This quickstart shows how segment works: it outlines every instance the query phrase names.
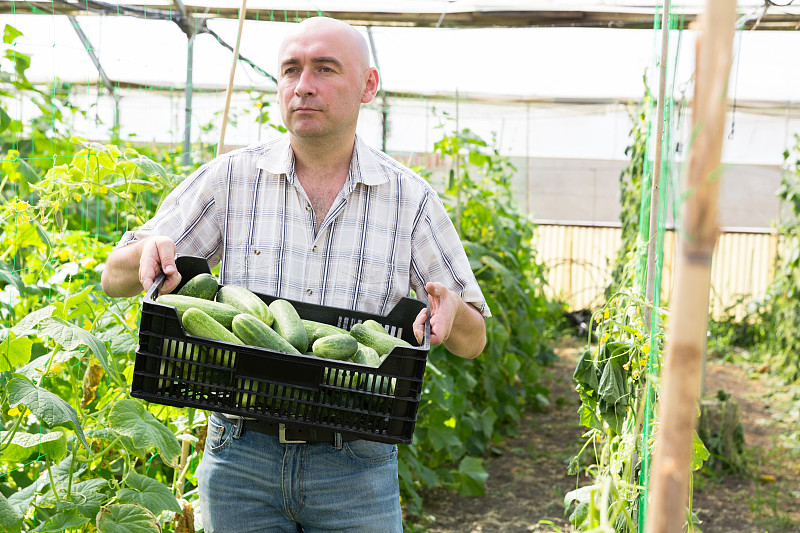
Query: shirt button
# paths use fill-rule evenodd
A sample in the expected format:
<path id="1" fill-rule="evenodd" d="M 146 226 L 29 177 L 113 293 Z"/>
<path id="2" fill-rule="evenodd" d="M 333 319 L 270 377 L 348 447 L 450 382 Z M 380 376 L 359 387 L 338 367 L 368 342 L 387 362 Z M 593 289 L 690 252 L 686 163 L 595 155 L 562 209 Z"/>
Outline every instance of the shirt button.
<path id="1" fill-rule="evenodd" d="M 311 251 L 316 253 L 318 251 L 318 247 L 316 246 L 315 246 L 311 249 L 313 250 Z"/>
<path id="2" fill-rule="evenodd" d="M 312 208 L 311 205 L 307 205 L 306 208 L 307 211 L 311 211 Z"/>
<path id="3" fill-rule="evenodd" d="M 312 289 L 307 289 L 307 291 L 306 291 L 309 296 L 313 294 L 313 293 Z"/>

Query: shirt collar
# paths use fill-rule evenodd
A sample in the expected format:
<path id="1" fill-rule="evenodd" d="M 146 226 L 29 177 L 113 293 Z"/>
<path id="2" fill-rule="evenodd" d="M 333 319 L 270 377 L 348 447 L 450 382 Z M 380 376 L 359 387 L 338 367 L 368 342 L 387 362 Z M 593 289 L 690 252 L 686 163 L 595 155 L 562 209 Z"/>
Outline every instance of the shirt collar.
<path id="1" fill-rule="evenodd" d="M 354 152 L 351 161 L 348 181 L 351 181 L 353 186 L 357 183 L 363 183 L 368 186 L 381 184 L 389 180 L 383 169 L 383 165 L 375 152 L 363 142 L 360 136 L 356 135 Z M 256 166 L 272 174 L 294 177 L 294 156 L 290 142 L 289 133 L 280 137 L 272 146 L 267 153 L 259 158 Z"/>

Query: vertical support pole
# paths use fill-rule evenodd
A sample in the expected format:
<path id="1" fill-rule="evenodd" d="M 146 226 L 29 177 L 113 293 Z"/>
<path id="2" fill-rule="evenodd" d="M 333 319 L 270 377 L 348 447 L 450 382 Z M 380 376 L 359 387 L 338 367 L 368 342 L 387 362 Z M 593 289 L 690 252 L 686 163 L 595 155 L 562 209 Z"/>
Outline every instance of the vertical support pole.
<path id="1" fill-rule="evenodd" d="M 233 89 L 234 76 L 239 57 L 239 49 L 244 21 L 246 14 L 246 0 L 242 0 L 242 5 L 239 14 L 238 31 L 237 38 L 233 52 L 233 57 L 228 86 L 227 86 L 225 107 L 224 108 L 220 133 L 219 141 L 217 145 L 216 155 L 218 156 L 223 153 L 225 136 L 227 121 Z"/>
<path id="2" fill-rule="evenodd" d="M 681 532 L 685 523 L 690 484 L 693 434 L 696 426 L 703 350 L 706 342 L 712 255 L 719 232 L 717 224 L 718 196 L 721 174 L 720 165 L 727 107 L 727 86 L 730 70 L 736 15 L 736 0 L 707 0 L 702 22 L 702 34 L 698 35 L 692 122 L 695 137 L 690 150 L 684 187 L 692 192 L 683 204 L 682 215 L 683 231 L 680 235 L 670 321 L 666 345 L 658 423 L 657 445 L 654 456 L 646 521 L 646 532 L 651 533 Z"/>
<path id="3" fill-rule="evenodd" d="M 182 164 L 185 166 L 191 166 L 191 138 L 192 116 L 193 75 L 193 48 L 195 36 L 194 32 L 187 34 L 187 64 L 185 94 L 185 111 L 184 132 L 183 153 Z"/>
<path id="4" fill-rule="evenodd" d="M 656 142 L 651 191 L 647 266 L 647 279 L 645 301 L 650 306 L 654 300 L 655 282 L 656 241 L 658 228 L 660 184 L 663 154 L 664 118 L 665 112 L 666 84 L 668 57 L 669 20 L 670 0 L 666 0 L 663 6 L 661 25 L 662 38 L 661 45 L 661 56 L 659 68 L 659 88 L 657 104 L 657 121 Z M 652 325 L 652 311 L 651 307 L 645 307 L 645 326 L 648 333 Z"/>
<path id="5" fill-rule="evenodd" d="M 382 84 L 382 77 L 379 66 L 377 54 L 371 29 L 371 25 L 366 27 L 374 63 L 379 75 L 379 84 L 381 96 L 381 114 L 382 136 L 382 151 L 386 152 L 387 147 L 388 129 L 388 104 L 385 91 Z"/>
<path id="6" fill-rule="evenodd" d="M 530 182 L 531 178 L 530 173 L 531 161 L 530 150 L 531 134 L 530 130 L 531 126 L 530 119 L 530 101 L 526 105 L 526 141 L 525 156 L 526 160 L 525 171 L 525 209 L 527 214 L 531 214 L 531 186 Z"/>

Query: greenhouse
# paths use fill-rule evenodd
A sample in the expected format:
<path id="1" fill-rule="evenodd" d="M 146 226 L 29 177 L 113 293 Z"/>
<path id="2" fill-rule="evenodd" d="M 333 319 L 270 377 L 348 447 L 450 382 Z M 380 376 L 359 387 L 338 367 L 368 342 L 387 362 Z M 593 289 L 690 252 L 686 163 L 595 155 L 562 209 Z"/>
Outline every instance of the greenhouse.
<path id="1" fill-rule="evenodd" d="M 217 532 L 214 500 L 240 510 L 231 531 L 278 531 L 256 517 L 281 514 L 292 531 L 355 530 L 355 516 L 364 531 L 424 533 L 566 531 L 794 532 L 800 530 L 800 288 L 800 5 L 793 0 L 676 2 L 411 0 L 407 2 L 220 0 L 0 0 L 4 53 L 0 61 L 2 260 L 0 279 L 0 531 Z M 210 493 L 213 461 L 246 442 L 250 433 L 281 447 L 284 472 L 272 476 L 265 458 L 246 462 L 259 479 L 297 483 L 291 472 L 325 446 L 358 462 L 365 450 L 390 450 L 392 512 L 367 509 L 372 496 L 329 482 L 337 509 L 311 515 L 317 493 L 305 492 L 305 508 L 247 502 L 233 481 Z M 356 79 L 366 84 L 360 104 L 335 100 L 330 131 L 346 131 L 355 149 L 299 134 L 320 111 L 290 107 L 299 98 Z M 353 77 L 349 65 L 362 65 L 367 78 Z M 312 77 L 307 95 L 295 88 Z M 308 52 L 321 43 L 332 53 Z"/>

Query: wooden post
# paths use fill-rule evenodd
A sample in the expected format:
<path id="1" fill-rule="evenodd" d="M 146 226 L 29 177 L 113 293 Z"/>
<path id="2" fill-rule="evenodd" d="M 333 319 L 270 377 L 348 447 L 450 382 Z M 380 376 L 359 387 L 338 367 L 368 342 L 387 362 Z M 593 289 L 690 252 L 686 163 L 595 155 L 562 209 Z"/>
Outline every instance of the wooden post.
<path id="1" fill-rule="evenodd" d="M 223 114 L 219 140 L 217 146 L 216 155 L 218 156 L 223 153 L 224 141 L 228 115 L 230 106 L 230 102 L 233 89 L 234 78 L 236 67 L 239 57 L 239 49 L 244 21 L 246 14 L 246 0 L 242 0 L 242 5 L 240 9 L 237 38 L 233 52 L 233 59 L 231 68 L 229 81 L 226 93 L 226 100 Z"/>
<path id="2" fill-rule="evenodd" d="M 644 310 L 645 318 L 645 331 L 650 332 L 652 323 L 652 308 L 655 292 L 655 267 L 660 197 L 660 190 L 663 144 L 663 139 L 665 127 L 664 123 L 666 92 L 666 80 L 667 74 L 670 0 L 666 0 L 662 7 L 661 32 L 661 55 L 659 69 L 659 88 L 657 104 L 657 124 L 655 153 L 651 187 L 648 251 L 646 275 L 646 291 L 645 300 L 648 305 Z"/>
<path id="3" fill-rule="evenodd" d="M 649 533 L 681 532 L 686 519 L 693 432 L 696 427 L 702 359 L 706 338 L 712 254 L 718 234 L 717 211 L 721 156 L 727 106 L 727 89 L 736 16 L 736 0 L 707 0 L 696 51 L 695 92 L 692 117 L 694 140 L 690 148 L 685 187 L 690 193 L 682 208 L 682 231 L 680 235 L 674 288 L 666 346 L 654 457 L 645 530 Z"/>

